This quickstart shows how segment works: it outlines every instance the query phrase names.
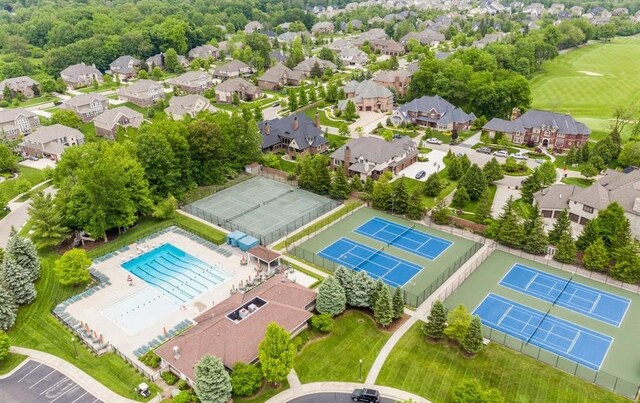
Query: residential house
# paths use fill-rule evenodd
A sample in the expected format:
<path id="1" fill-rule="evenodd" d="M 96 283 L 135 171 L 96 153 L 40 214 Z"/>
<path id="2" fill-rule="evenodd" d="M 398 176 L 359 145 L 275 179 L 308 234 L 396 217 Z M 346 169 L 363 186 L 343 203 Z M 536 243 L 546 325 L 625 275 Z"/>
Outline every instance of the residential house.
<path id="1" fill-rule="evenodd" d="M 133 78 L 137 76 L 137 70 L 140 65 L 140 60 L 128 55 L 119 57 L 111 63 L 108 72 L 115 77 L 117 76 L 121 81 L 127 80 Z"/>
<path id="2" fill-rule="evenodd" d="M 162 367 L 170 369 L 193 386 L 195 381 L 195 367 L 204 355 L 212 355 L 220 359 L 229 372 L 237 362 L 254 363 L 258 361 L 258 347 L 264 336 L 267 326 L 272 323 L 276 323 L 288 331 L 293 337 L 306 328 L 315 306 L 316 292 L 292 281 L 281 275 L 276 275 L 247 293 L 238 292 L 204 312 L 194 320 L 197 324 L 161 346 L 155 351 L 162 360 Z"/>
<path id="3" fill-rule="evenodd" d="M 143 115 L 139 112 L 131 109 L 125 106 L 121 106 L 107 110 L 99 115 L 94 120 L 95 131 L 98 136 L 113 140 L 114 139 L 119 128 L 121 127 L 125 128 L 132 127 L 136 129 L 140 128 L 144 119 Z"/>
<path id="4" fill-rule="evenodd" d="M 69 87 L 73 89 L 92 85 L 94 81 L 99 83 L 103 83 L 103 74 L 94 66 L 83 63 L 72 65 L 62 70 L 60 74 L 62 79 Z"/>
<path id="5" fill-rule="evenodd" d="M 283 63 L 287 61 L 288 57 L 285 53 L 280 50 L 276 50 L 271 52 L 270 51 L 269 57 L 276 63 Z"/>
<path id="6" fill-rule="evenodd" d="M 343 110 L 346 108 L 348 101 L 352 101 L 356 106 L 359 111 L 391 112 L 393 105 L 393 93 L 385 87 L 371 80 L 366 80 L 361 82 L 353 81 L 348 82 L 344 87 L 344 91 L 348 99 L 338 101 L 338 109 Z"/>
<path id="7" fill-rule="evenodd" d="M 358 47 L 362 46 L 366 42 L 370 43 L 375 40 L 383 39 L 388 38 L 384 30 L 379 28 L 374 28 L 360 34 L 357 38 L 352 41 L 353 45 Z"/>
<path id="8" fill-rule="evenodd" d="M 200 95 L 191 94 L 184 96 L 175 96 L 170 99 L 169 106 L 165 109 L 165 113 L 170 116 L 175 120 L 182 120 L 185 116 L 189 116 L 194 119 L 202 111 L 215 112 L 218 110 L 214 107 L 213 107 L 208 99 Z"/>
<path id="9" fill-rule="evenodd" d="M 55 124 L 50 126 L 44 126 L 25 137 L 18 147 L 22 154 L 26 156 L 33 156 L 43 158 L 49 158 L 53 160 L 58 161 L 67 147 L 84 144 L 85 138 L 83 134 L 79 130 L 59 124 Z"/>
<path id="10" fill-rule="evenodd" d="M 148 71 L 151 72 L 155 66 L 161 68 L 159 69 L 164 69 L 164 61 L 165 57 L 164 53 L 160 53 L 146 59 L 146 63 L 148 67 Z M 190 65 L 189 60 L 185 57 L 179 54 L 177 57 L 179 65 L 184 68 L 188 68 Z"/>
<path id="11" fill-rule="evenodd" d="M 477 49 L 482 49 L 488 44 L 497 42 L 503 39 L 503 38 L 507 35 L 501 32 L 496 32 L 498 33 L 493 33 L 487 34 L 481 39 L 473 42 L 472 47 L 479 48 Z"/>
<path id="12" fill-rule="evenodd" d="M 502 133 L 508 136 L 509 140 L 517 144 L 524 144 L 531 143 L 538 146 L 551 147 L 558 149 L 567 149 L 574 146 L 578 147 L 588 142 L 591 131 L 585 124 L 577 121 L 567 114 L 563 114 L 532 109 L 521 115 L 519 110 L 515 107 L 510 120 L 495 118 L 488 122 L 483 128 L 492 138 L 497 133 Z"/>
<path id="13" fill-rule="evenodd" d="M 409 136 L 403 136 L 388 142 L 378 137 L 362 137 L 351 140 L 331 154 L 331 168 L 336 169 L 343 169 L 348 176 L 355 176 L 362 180 L 371 177 L 376 180 L 386 172 L 396 174 L 416 162 L 418 158 L 418 150 L 417 145 Z"/>
<path id="14" fill-rule="evenodd" d="M 273 120 L 260 122 L 258 125 L 263 138 L 262 147 L 262 152 L 271 152 L 281 150 L 285 150 L 291 157 L 305 153 L 314 154 L 322 153 L 328 149 L 328 141 L 324 136 L 317 116 L 314 122 L 303 113 L 299 113 Z"/>
<path id="15" fill-rule="evenodd" d="M 576 5 L 570 8 L 570 11 L 573 16 L 580 17 L 584 12 L 584 8 Z"/>
<path id="16" fill-rule="evenodd" d="M 391 39 L 379 39 L 371 42 L 372 49 L 377 52 L 379 52 L 384 55 L 393 56 L 399 57 L 405 53 L 405 49 L 403 45 Z"/>
<path id="17" fill-rule="evenodd" d="M 274 90 L 279 89 L 285 86 L 297 86 L 301 84 L 305 77 L 302 71 L 292 70 L 282 64 L 276 64 L 265 72 L 262 76 L 258 78 L 258 87 L 264 90 Z"/>
<path id="18" fill-rule="evenodd" d="M 416 61 L 411 63 L 410 63 L 404 67 L 404 71 L 405 69 L 411 75 L 412 75 L 420 69 L 420 61 Z"/>
<path id="19" fill-rule="evenodd" d="M 341 51 L 338 56 L 344 66 L 348 66 L 358 68 L 362 68 L 369 60 L 368 55 L 359 49 L 352 47 L 346 48 Z"/>
<path id="20" fill-rule="evenodd" d="M 189 71 L 177 77 L 167 80 L 168 83 L 173 86 L 178 88 L 183 91 L 190 94 L 201 94 L 208 89 L 213 87 L 213 83 L 211 78 L 208 73 L 201 71 Z"/>
<path id="21" fill-rule="evenodd" d="M 401 43 L 406 46 L 410 39 L 414 39 L 418 41 L 423 45 L 427 45 L 431 47 L 437 47 L 441 43 L 445 41 L 445 36 L 441 33 L 427 28 L 420 32 L 411 32 L 402 37 L 400 40 Z"/>
<path id="22" fill-rule="evenodd" d="M 93 93 L 88 93 L 75 96 L 63 102 L 60 107 L 63 109 L 71 110 L 85 123 L 91 121 L 98 115 L 102 113 L 108 109 L 109 101 L 104 95 Z"/>
<path id="23" fill-rule="evenodd" d="M 534 193 L 534 199 L 538 204 L 544 218 L 555 218 L 561 210 L 568 209 L 571 221 L 580 225 L 584 225 L 596 217 L 599 211 L 605 209 L 609 204 L 616 202 L 621 205 L 625 212 L 625 216 L 630 220 L 632 234 L 640 240 L 640 169 L 633 167 L 620 171 L 607 169 L 605 175 L 587 188 L 568 185 L 555 185 Z"/>
<path id="24" fill-rule="evenodd" d="M 260 22 L 256 21 L 251 21 L 245 25 L 244 32 L 247 34 L 251 34 L 255 32 L 259 33 L 262 32 L 263 28 L 264 28 L 262 24 Z"/>
<path id="25" fill-rule="evenodd" d="M 477 117 L 472 113 L 469 114 L 439 96 L 423 96 L 408 103 L 396 109 L 390 118 L 392 123 L 397 126 L 403 123 L 411 123 L 432 128 L 441 131 L 454 131 L 468 130 Z"/>
<path id="26" fill-rule="evenodd" d="M 207 44 L 203 44 L 205 45 L 198 46 L 192 49 L 188 53 L 188 60 L 203 59 L 207 60 L 210 59 L 214 60 L 218 58 L 219 54 L 219 49 L 213 45 Z"/>
<path id="27" fill-rule="evenodd" d="M 230 62 L 218 67 L 214 71 L 213 76 L 218 79 L 225 80 L 230 78 L 243 77 L 253 74 L 252 68 L 244 62 L 238 60 L 234 60 Z"/>
<path id="28" fill-rule="evenodd" d="M 5 88 L 8 88 L 11 93 L 11 96 L 14 97 L 18 94 L 20 94 L 25 98 L 32 98 L 36 96 L 40 95 L 40 83 L 27 76 L 22 76 L 20 77 L 8 78 L 0 82 L 0 99 L 4 99 L 4 94 Z"/>
<path id="29" fill-rule="evenodd" d="M 31 111 L 20 108 L 15 109 L 6 109 L 0 111 L 0 132 L 4 140 L 11 141 L 18 139 L 20 136 L 24 136 L 30 134 L 40 126 L 39 117 Z"/>
<path id="30" fill-rule="evenodd" d="M 293 70 L 302 72 L 306 77 L 311 77 L 311 74 L 314 67 L 317 64 L 322 72 L 326 70 L 334 71 L 338 68 L 335 64 L 329 61 L 323 60 L 316 57 L 312 57 L 304 60 L 295 66 Z"/>
<path id="31" fill-rule="evenodd" d="M 351 42 L 347 40 L 343 39 L 337 39 L 325 46 L 329 49 L 335 52 L 339 52 L 347 48 L 353 48 L 353 46 Z"/>
<path id="32" fill-rule="evenodd" d="M 378 72 L 373 79 L 374 82 L 387 88 L 392 90 L 396 94 L 400 96 L 404 96 L 408 88 L 409 84 L 411 80 L 411 74 L 406 70 L 396 70 L 394 71 L 384 70 Z"/>
<path id="33" fill-rule="evenodd" d="M 127 87 L 122 88 L 118 90 L 118 95 L 119 99 L 131 102 L 140 107 L 149 107 L 156 103 L 158 100 L 166 98 L 162 84 L 151 80 L 139 80 Z"/>
<path id="34" fill-rule="evenodd" d="M 223 103 L 232 103 L 234 95 L 237 95 L 240 100 L 249 101 L 260 98 L 262 95 L 261 91 L 257 86 L 242 78 L 234 78 L 225 81 L 222 83 L 216 86 L 215 92 L 216 96 L 216 102 Z"/>
<path id="35" fill-rule="evenodd" d="M 222 41 L 218 43 L 218 49 L 225 54 L 227 58 L 231 58 L 232 51 L 236 49 L 241 49 L 245 46 L 242 42 Z"/>
<path id="36" fill-rule="evenodd" d="M 322 22 L 319 22 L 313 25 L 311 29 L 311 32 L 316 36 L 324 34 L 330 34 L 334 32 L 334 27 L 333 23 L 326 21 Z"/>

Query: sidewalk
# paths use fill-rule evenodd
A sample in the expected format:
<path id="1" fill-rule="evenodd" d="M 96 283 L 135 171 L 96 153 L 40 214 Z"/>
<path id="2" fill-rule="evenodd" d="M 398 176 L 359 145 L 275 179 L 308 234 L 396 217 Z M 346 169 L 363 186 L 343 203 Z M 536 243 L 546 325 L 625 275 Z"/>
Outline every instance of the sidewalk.
<path id="1" fill-rule="evenodd" d="M 89 392 L 104 402 L 134 402 L 134 401 L 123 397 L 115 393 L 87 374 L 72 364 L 60 358 L 41 351 L 17 347 L 11 347 L 10 352 L 26 355 L 37 361 L 41 362 L 59 371 L 75 382 Z M 160 398 L 156 397 L 149 401 L 152 403 L 160 402 Z"/>
<path id="2" fill-rule="evenodd" d="M 412 399 L 413 402 L 420 403 L 430 403 L 428 400 L 408 392 L 389 387 L 370 384 L 347 383 L 335 382 L 318 382 L 306 384 L 284 391 L 268 400 L 267 403 L 286 403 L 298 397 L 320 393 L 346 393 L 350 394 L 357 388 L 367 387 L 374 388 L 380 392 L 381 396 L 393 399 L 398 401 L 402 401 Z"/>

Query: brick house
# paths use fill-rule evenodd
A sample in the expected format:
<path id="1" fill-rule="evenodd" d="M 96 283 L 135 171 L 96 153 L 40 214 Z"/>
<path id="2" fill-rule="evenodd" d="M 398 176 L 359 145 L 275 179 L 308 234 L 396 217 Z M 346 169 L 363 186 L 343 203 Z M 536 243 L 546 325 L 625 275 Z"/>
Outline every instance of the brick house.
<path id="1" fill-rule="evenodd" d="M 219 67 L 214 70 L 213 77 L 222 80 L 230 79 L 228 78 L 244 77 L 252 74 L 253 72 L 252 68 L 244 62 L 238 60 L 234 60 Z"/>
<path id="2" fill-rule="evenodd" d="M 62 103 L 61 108 L 75 112 L 78 117 L 85 123 L 90 121 L 94 118 L 108 109 L 109 102 L 107 98 L 101 94 L 90 93 L 86 94 L 81 94 L 67 100 Z"/>
<path id="3" fill-rule="evenodd" d="M 215 92 L 216 96 L 216 102 L 225 103 L 232 103 L 234 94 L 237 94 L 240 100 L 249 101 L 260 98 L 262 94 L 261 90 L 256 86 L 243 78 L 234 78 L 225 81 L 222 83 L 216 86 Z"/>
<path id="4" fill-rule="evenodd" d="M 13 97 L 20 93 L 25 98 L 32 98 L 40 94 L 40 83 L 27 76 L 22 76 L 20 77 L 8 78 L 0 82 L 0 99 L 4 99 L 4 90 L 8 87 Z"/>
<path id="5" fill-rule="evenodd" d="M 408 103 L 396 109 L 390 118 L 392 124 L 397 126 L 403 123 L 411 123 L 432 128 L 440 131 L 465 130 L 469 130 L 472 123 L 476 120 L 476 116 L 472 113 L 468 114 L 460 108 L 453 105 L 446 100 L 439 96 L 423 96 Z"/>
<path id="6" fill-rule="evenodd" d="M 335 64 L 330 61 L 323 60 L 316 57 L 311 57 L 300 62 L 293 70 L 302 72 L 306 77 L 310 77 L 314 66 L 317 62 L 319 68 L 323 72 L 326 70 L 334 71 L 338 68 Z"/>
<path id="7" fill-rule="evenodd" d="M 259 129 L 263 137 L 262 152 L 269 152 L 281 150 L 285 150 L 290 156 L 296 156 L 304 153 L 313 154 L 321 153 L 327 150 L 328 142 L 324 136 L 319 123 L 319 117 L 316 117 L 315 122 L 308 118 L 304 113 L 300 113 L 277 119 L 268 121 L 263 121 L 258 124 Z"/>
<path id="8" fill-rule="evenodd" d="M 163 52 L 150 57 L 146 59 L 146 63 L 148 67 L 148 71 L 151 72 L 155 66 L 161 68 L 159 69 L 164 69 L 164 60 L 165 56 Z M 184 68 L 188 68 L 190 64 L 187 58 L 181 55 L 176 56 L 178 60 L 178 64 Z"/>
<path id="9" fill-rule="evenodd" d="M 0 111 L 0 133 L 4 139 L 10 141 L 15 140 L 22 136 L 28 135 L 40 127 L 39 117 L 35 113 L 25 109 L 19 108 L 17 109 L 7 109 Z"/>
<path id="10" fill-rule="evenodd" d="M 167 80 L 169 84 L 189 94 L 201 94 L 208 89 L 213 87 L 213 83 L 211 78 L 208 73 L 201 71 L 189 71 L 177 77 Z"/>
<path id="11" fill-rule="evenodd" d="M 338 109 L 343 110 L 346 108 L 348 101 L 353 101 L 360 112 L 365 111 L 388 112 L 392 110 L 393 106 L 393 94 L 390 90 L 383 86 L 378 84 L 372 80 L 366 80 L 361 82 L 353 81 L 348 82 L 344 87 L 344 91 L 348 99 L 338 101 Z"/>
<path id="12" fill-rule="evenodd" d="M 303 72 L 289 69 L 289 68 L 282 64 L 276 64 L 276 65 L 267 70 L 262 76 L 258 78 L 258 87 L 264 90 L 276 90 L 288 85 L 289 86 L 298 86 L 304 80 L 305 76 Z"/>
<path id="13" fill-rule="evenodd" d="M 143 115 L 141 113 L 124 106 L 120 106 L 106 111 L 99 115 L 94 120 L 94 125 L 98 136 L 113 140 L 114 139 L 118 129 L 121 127 L 127 128 L 132 127 L 136 129 L 140 128 L 144 119 Z"/>
<path id="14" fill-rule="evenodd" d="M 188 53 L 188 60 L 203 59 L 211 59 L 215 60 L 219 57 L 220 51 L 217 47 L 209 44 L 203 44 L 205 45 L 198 46 L 192 49 Z"/>
<path id="15" fill-rule="evenodd" d="M 573 119 L 570 115 L 532 109 L 521 115 L 517 108 L 513 110 L 511 120 L 495 118 L 488 122 L 482 129 L 488 132 L 491 138 L 497 133 L 507 135 L 510 141 L 516 144 L 525 144 L 530 142 L 538 146 L 560 149 L 567 149 L 573 146 L 580 146 L 588 142 L 591 131 L 586 125 Z"/>
<path id="16" fill-rule="evenodd" d="M 158 100 L 166 98 L 162 85 L 152 80 L 139 80 L 127 87 L 122 88 L 118 90 L 118 96 L 120 100 L 131 102 L 140 107 L 149 107 L 156 103 Z"/>
<path id="17" fill-rule="evenodd" d="M 67 147 L 84 144 L 85 138 L 83 134 L 79 130 L 59 124 L 55 124 L 50 126 L 45 126 L 26 136 L 18 146 L 22 154 L 26 156 L 34 156 L 42 158 L 49 158 L 58 161 Z"/>
<path id="18" fill-rule="evenodd" d="M 218 110 L 210 104 L 212 103 L 206 98 L 200 95 L 191 94 L 184 96 L 175 96 L 170 99 L 169 106 L 165 109 L 165 113 L 170 116 L 175 120 L 182 120 L 185 116 L 189 116 L 194 119 L 200 112 L 207 111 L 214 112 Z"/>
<path id="19" fill-rule="evenodd" d="M 255 32 L 259 33 L 263 31 L 263 26 L 260 22 L 256 21 L 250 21 L 250 22 L 246 24 L 244 30 L 246 34 L 251 34 Z"/>
<path id="20" fill-rule="evenodd" d="M 330 34 L 334 32 L 334 27 L 333 23 L 326 21 L 322 22 L 319 22 L 313 25 L 311 29 L 311 32 L 315 35 Z"/>
<path id="21" fill-rule="evenodd" d="M 117 76 L 121 80 L 125 80 L 133 78 L 137 76 L 137 70 L 140 65 L 140 60 L 128 55 L 119 57 L 110 64 L 109 71 L 114 77 Z"/>
<path id="22" fill-rule="evenodd" d="M 405 49 L 403 45 L 391 39 L 378 39 L 370 42 L 371 46 L 374 51 L 379 52 L 383 55 L 394 56 L 398 57 L 405 53 Z"/>
<path id="23" fill-rule="evenodd" d="M 103 74 L 94 66 L 83 63 L 72 65 L 62 70 L 60 74 L 62 79 L 69 87 L 74 89 L 92 85 L 94 81 L 101 83 L 103 82 Z"/>
<path id="24" fill-rule="evenodd" d="M 397 95 L 404 96 L 407 90 L 411 80 L 411 74 L 406 70 L 398 70 L 392 71 L 388 70 L 384 70 L 378 72 L 373 79 L 374 82 L 385 87 L 385 88 L 392 89 Z"/>

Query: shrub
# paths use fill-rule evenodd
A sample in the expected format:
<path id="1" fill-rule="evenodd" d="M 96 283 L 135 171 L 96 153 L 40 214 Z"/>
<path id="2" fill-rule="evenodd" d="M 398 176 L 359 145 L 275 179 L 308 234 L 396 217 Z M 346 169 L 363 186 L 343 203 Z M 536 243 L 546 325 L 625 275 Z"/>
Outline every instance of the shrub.
<path id="1" fill-rule="evenodd" d="M 140 361 L 146 365 L 154 369 L 159 368 L 161 359 L 160 358 L 155 352 L 151 351 L 149 351 L 139 358 Z"/>
<path id="2" fill-rule="evenodd" d="M 317 315 L 313 316 L 310 320 L 310 324 L 313 329 L 324 333 L 328 333 L 333 330 L 334 322 L 330 314 L 326 314 Z"/>
<path id="3" fill-rule="evenodd" d="M 263 378 L 261 370 L 256 366 L 239 362 L 234 365 L 234 370 L 231 376 L 231 382 L 234 396 L 247 396 L 251 395 L 261 387 Z"/>
<path id="4" fill-rule="evenodd" d="M 309 334 L 307 330 L 303 331 L 295 337 L 292 340 L 293 345 L 296 347 L 297 351 L 301 351 L 304 346 L 309 340 Z"/>
<path id="5" fill-rule="evenodd" d="M 190 388 L 189 384 L 185 381 L 185 380 L 181 379 L 177 382 L 176 386 L 179 390 L 183 391 L 185 390 L 189 390 Z"/>
<path id="6" fill-rule="evenodd" d="M 194 403 L 198 401 L 196 396 L 192 391 L 188 390 L 183 390 L 177 395 L 172 399 L 173 403 Z"/>
<path id="7" fill-rule="evenodd" d="M 178 379 L 178 378 L 176 375 L 169 371 L 164 371 L 166 372 L 162 372 L 161 375 L 162 378 L 168 385 L 172 385 L 176 383 Z"/>
<path id="8" fill-rule="evenodd" d="M 6 100 L 2 100 L 1 102 L 0 100 L 0 107 L 8 107 L 9 105 L 9 104 Z"/>

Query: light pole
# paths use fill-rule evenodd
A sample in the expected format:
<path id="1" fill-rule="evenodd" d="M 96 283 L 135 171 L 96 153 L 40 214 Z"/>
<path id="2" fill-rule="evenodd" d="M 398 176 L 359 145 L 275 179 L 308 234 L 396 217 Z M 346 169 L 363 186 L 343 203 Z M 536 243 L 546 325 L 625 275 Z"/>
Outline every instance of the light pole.
<path id="1" fill-rule="evenodd" d="M 392 196 L 392 216 L 394 213 L 394 203 L 396 195 L 394 192 L 391 196 Z"/>
<path id="2" fill-rule="evenodd" d="M 78 356 L 78 353 L 75 341 L 75 336 L 72 336 L 71 338 L 71 342 L 74 348 L 75 353 L 75 357 L 77 360 Z"/>
<path id="3" fill-rule="evenodd" d="M 362 366 L 363 360 L 361 359 L 359 359 L 359 370 L 360 368 L 359 375 L 359 380 L 362 381 Z"/>

